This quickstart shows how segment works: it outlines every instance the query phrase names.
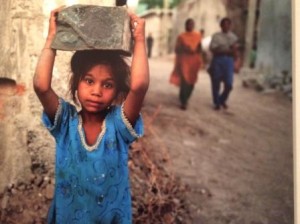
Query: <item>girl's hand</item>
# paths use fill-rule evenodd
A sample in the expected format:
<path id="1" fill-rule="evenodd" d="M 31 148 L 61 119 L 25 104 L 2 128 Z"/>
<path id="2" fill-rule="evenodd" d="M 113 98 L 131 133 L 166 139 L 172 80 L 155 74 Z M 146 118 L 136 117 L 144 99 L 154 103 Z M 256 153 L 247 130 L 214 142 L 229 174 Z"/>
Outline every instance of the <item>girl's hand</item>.
<path id="1" fill-rule="evenodd" d="M 66 6 L 62 6 L 60 7 L 55 9 L 51 11 L 49 21 L 48 38 L 53 39 L 56 33 L 56 20 L 58 13 Z"/>
<path id="2" fill-rule="evenodd" d="M 132 32 L 133 38 L 135 42 L 142 41 L 144 42 L 145 40 L 145 20 L 139 17 L 132 13 L 129 13 L 130 19 L 131 30 Z"/>

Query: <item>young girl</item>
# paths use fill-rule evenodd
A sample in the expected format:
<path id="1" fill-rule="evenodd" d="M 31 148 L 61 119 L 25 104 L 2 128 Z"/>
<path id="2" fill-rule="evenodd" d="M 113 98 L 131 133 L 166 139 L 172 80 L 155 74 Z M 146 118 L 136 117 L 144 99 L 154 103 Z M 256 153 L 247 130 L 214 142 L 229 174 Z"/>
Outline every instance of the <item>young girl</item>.
<path id="1" fill-rule="evenodd" d="M 52 73 L 56 51 L 50 47 L 56 31 L 55 18 L 60 9 L 56 9 L 51 12 L 48 36 L 37 65 L 33 83 L 35 91 L 44 109 L 43 118 L 44 123 L 56 140 L 56 172 L 55 194 L 48 215 L 48 223 L 99 223 L 103 224 L 120 223 L 131 223 L 131 201 L 129 181 L 129 174 L 127 165 L 129 144 L 143 134 L 143 126 L 140 111 L 149 83 L 149 73 L 145 42 L 145 21 L 133 14 L 129 14 L 134 43 L 131 71 L 121 56 L 116 53 L 104 51 L 91 50 L 75 52 L 71 60 L 71 68 L 73 75 L 70 81 L 70 89 L 74 100 L 81 105 L 81 110 L 77 112 L 75 107 L 57 96 L 51 86 Z M 121 105 L 116 105 L 120 100 L 124 99 Z"/>

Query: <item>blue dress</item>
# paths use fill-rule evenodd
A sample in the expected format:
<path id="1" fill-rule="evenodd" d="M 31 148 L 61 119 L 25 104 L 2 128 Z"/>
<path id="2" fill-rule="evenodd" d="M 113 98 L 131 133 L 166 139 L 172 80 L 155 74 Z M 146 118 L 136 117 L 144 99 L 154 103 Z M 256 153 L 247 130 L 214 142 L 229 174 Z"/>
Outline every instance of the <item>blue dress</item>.
<path id="1" fill-rule="evenodd" d="M 44 112 L 42 118 L 44 124 L 55 138 L 56 144 L 55 191 L 53 200 L 48 215 L 48 223 L 67 224 L 90 224 L 97 223 L 105 224 L 120 223 L 125 224 L 132 223 L 131 202 L 128 163 L 128 145 L 139 137 L 143 135 L 143 123 L 140 115 L 133 128 L 124 115 L 121 105 L 111 107 L 103 123 L 102 130 L 96 142 L 92 147 L 86 144 L 80 116 L 74 106 L 61 99 L 55 117 L 53 125 L 47 116 Z"/>

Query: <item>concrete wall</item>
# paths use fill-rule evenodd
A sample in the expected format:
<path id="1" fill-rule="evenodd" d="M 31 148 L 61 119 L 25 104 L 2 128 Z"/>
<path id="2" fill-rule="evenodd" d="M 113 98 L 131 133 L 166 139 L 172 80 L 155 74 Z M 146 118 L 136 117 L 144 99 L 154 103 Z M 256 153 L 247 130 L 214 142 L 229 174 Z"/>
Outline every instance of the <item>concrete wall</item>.
<path id="1" fill-rule="evenodd" d="M 257 54 L 256 69 L 262 73 L 266 76 L 276 76 L 281 75 L 283 71 L 287 71 L 291 77 L 291 8 L 291 0 L 272 1 L 274 0 L 265 0 L 261 2 L 260 13 L 259 28 L 258 33 Z"/>
<path id="2" fill-rule="evenodd" d="M 3 54 L 0 58 L 0 78 L 6 77 L 16 81 L 18 83 L 22 83 L 22 85 L 17 85 L 11 86 L 1 85 L 1 91 L 0 95 L 3 112 L 0 122 L 1 130 L 0 136 L 1 142 L 0 153 L 1 157 L 0 162 L 1 169 L 0 176 L 0 192 L 9 184 L 20 181 L 25 182 L 30 179 L 31 169 L 31 160 L 30 155 L 26 147 L 27 141 L 27 133 L 26 129 L 30 123 L 36 120 L 30 116 L 29 105 L 29 94 L 31 87 L 31 82 L 33 67 L 33 62 L 36 61 L 36 41 L 33 39 L 41 33 L 42 17 L 42 2 L 36 1 L 8 0 L 0 0 L 1 7 L 0 20 L 2 25 L 0 28 L 1 37 L 0 38 L 0 50 Z M 22 86 L 27 90 L 19 95 L 18 91 L 18 86 Z"/>

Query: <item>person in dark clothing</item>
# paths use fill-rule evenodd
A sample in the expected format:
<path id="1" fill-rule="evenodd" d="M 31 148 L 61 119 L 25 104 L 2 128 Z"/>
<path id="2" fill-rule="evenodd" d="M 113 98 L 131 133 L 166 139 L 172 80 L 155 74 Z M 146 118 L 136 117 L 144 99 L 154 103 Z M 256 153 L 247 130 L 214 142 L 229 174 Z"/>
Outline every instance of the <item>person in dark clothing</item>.
<path id="1" fill-rule="evenodd" d="M 148 57 L 149 58 L 151 58 L 152 52 L 152 48 L 154 40 L 151 33 L 149 33 L 148 37 L 146 39 L 147 43 Z"/>
<path id="2" fill-rule="evenodd" d="M 238 38 L 234 33 L 230 31 L 231 25 L 231 20 L 228 18 L 223 18 L 220 23 L 221 31 L 214 34 L 211 41 L 210 45 L 210 49 L 213 54 L 213 58 L 210 67 L 208 71 L 211 77 L 212 87 L 212 92 L 214 107 L 215 110 L 219 110 L 222 106 L 225 110 L 228 107 L 226 103 L 228 97 L 233 85 L 234 65 L 234 61 L 237 56 L 237 42 Z M 221 82 L 225 83 L 224 84 L 224 90 L 220 93 Z"/>

